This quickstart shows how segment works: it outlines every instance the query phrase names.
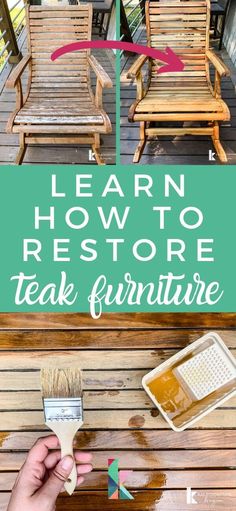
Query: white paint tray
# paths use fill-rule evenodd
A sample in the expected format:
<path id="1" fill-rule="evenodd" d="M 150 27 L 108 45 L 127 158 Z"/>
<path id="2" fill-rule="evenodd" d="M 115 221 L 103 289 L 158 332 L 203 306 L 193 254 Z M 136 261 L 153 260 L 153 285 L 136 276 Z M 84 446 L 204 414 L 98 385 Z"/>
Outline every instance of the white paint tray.
<path id="1" fill-rule="evenodd" d="M 236 394 L 236 360 L 232 355 L 220 337 L 217 333 L 211 332 L 193 343 L 144 376 L 142 380 L 143 387 L 166 420 L 175 431 L 182 431 L 194 424 L 228 399 Z M 158 381 L 158 377 L 163 378 L 162 385 L 164 391 L 166 386 L 166 392 L 165 396 L 169 409 L 158 399 L 156 393 L 152 392 L 149 387 L 153 382 Z M 167 384 L 172 380 L 177 383 L 176 390 L 176 395 L 179 399 L 179 404 L 175 403 L 168 391 Z M 184 402 L 186 406 L 184 409 L 183 404 Z M 180 398 L 184 395 L 184 399 Z"/>

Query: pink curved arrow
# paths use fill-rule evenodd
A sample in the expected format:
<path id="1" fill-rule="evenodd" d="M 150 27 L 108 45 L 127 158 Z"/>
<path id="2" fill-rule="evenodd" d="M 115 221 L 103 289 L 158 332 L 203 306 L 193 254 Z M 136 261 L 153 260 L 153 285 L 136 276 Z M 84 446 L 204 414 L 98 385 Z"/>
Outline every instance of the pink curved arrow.
<path id="1" fill-rule="evenodd" d="M 111 40 L 107 41 L 99 40 L 94 41 L 80 41 L 71 43 L 59 48 L 53 52 L 51 56 L 51 60 L 53 61 L 63 55 L 74 51 L 86 49 L 91 48 L 100 48 L 105 49 L 105 48 L 122 50 L 145 55 L 154 59 L 160 60 L 167 63 L 158 69 L 158 74 L 169 72 L 179 72 L 184 69 L 184 65 L 182 61 L 174 51 L 170 48 L 166 46 L 165 52 L 149 47 L 142 45 L 119 41 Z"/>

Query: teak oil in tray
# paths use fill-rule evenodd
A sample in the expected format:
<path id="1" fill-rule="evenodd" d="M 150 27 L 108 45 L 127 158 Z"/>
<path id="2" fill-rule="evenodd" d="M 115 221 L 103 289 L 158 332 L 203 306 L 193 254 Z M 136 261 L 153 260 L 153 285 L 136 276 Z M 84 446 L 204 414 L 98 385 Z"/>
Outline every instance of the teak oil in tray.
<path id="1" fill-rule="evenodd" d="M 152 398 L 171 425 L 178 430 L 182 430 L 195 420 L 215 407 L 229 396 L 236 391 L 236 368 L 235 361 L 221 340 L 211 334 L 205 337 L 203 342 L 196 341 L 193 345 L 182 351 L 144 377 L 144 386 L 149 392 Z"/>

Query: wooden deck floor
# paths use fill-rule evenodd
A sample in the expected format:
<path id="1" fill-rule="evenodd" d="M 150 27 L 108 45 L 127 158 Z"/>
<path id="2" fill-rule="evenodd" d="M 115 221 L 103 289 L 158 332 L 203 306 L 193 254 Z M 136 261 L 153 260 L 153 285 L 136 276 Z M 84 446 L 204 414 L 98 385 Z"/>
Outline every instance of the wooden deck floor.
<path id="1" fill-rule="evenodd" d="M 54 146 L 34 146 L 27 149 L 23 164 L 95 164 L 97 163 L 89 160 L 89 150 L 92 146 Z M 111 120 L 113 129 L 112 134 L 101 136 L 102 143 L 101 152 L 107 164 L 115 164 L 116 156 L 115 118 L 115 58 L 112 50 L 93 50 L 93 53 L 112 79 L 114 86 L 112 89 L 104 89 L 103 102 L 105 111 L 107 112 Z M 18 148 L 18 135 L 5 133 L 6 122 L 10 114 L 15 109 L 15 92 L 8 89 L 4 88 L 0 97 L 0 165 L 9 164 L 14 164 Z M 95 86 L 96 80 L 94 75 L 91 75 L 93 89 Z M 26 84 L 27 76 L 23 77 L 23 83 Z"/>
<path id="2" fill-rule="evenodd" d="M 27 452 L 38 437 L 46 434 L 44 423 L 39 378 L 39 369 L 46 364 L 67 365 L 76 363 L 83 369 L 85 422 L 77 437 L 77 448 L 92 451 L 94 469 L 72 498 L 62 495 L 58 501 L 57 510 L 99 511 L 131 509 L 137 511 L 188 511 L 192 507 L 197 511 L 233 511 L 236 506 L 236 491 L 235 487 L 236 469 L 236 398 L 232 399 L 203 419 L 193 429 L 180 433 L 173 432 L 151 403 L 141 386 L 141 379 L 144 374 L 177 351 L 198 338 L 210 329 L 218 332 L 235 355 L 236 347 L 236 314 L 104 314 L 98 323 L 85 314 L 30 314 L 0 314 L 0 408 L 1 412 L 0 431 L 0 511 L 6 511 L 7 503 L 17 472 L 24 461 Z M 135 500 L 127 502 L 107 500 L 107 460 L 112 457 L 119 458 L 119 468 L 132 470 L 126 485 L 133 495 Z M 186 487 L 192 487 L 197 504 L 191 507 L 187 502 Z"/>
<path id="3" fill-rule="evenodd" d="M 198 164 L 207 165 L 220 163 L 217 157 L 215 162 L 209 160 L 209 150 L 215 151 L 210 137 L 198 136 L 199 137 L 187 136 L 183 137 L 163 136 L 147 142 L 144 152 L 139 164 Z M 134 151 L 139 139 L 139 132 L 138 123 L 128 123 L 128 111 L 136 96 L 136 86 L 132 83 L 121 83 L 121 162 L 124 164 L 131 164 L 132 162 Z M 228 78 L 222 78 L 222 95 L 229 107 L 231 112 L 231 121 L 221 123 L 221 138 L 223 145 L 228 157 L 228 164 L 236 164 L 236 93 L 232 81 Z M 129 56 L 122 59 L 122 71 L 129 68 L 137 56 Z M 139 31 L 138 40 L 138 44 L 146 44 L 145 33 L 145 29 Z"/>

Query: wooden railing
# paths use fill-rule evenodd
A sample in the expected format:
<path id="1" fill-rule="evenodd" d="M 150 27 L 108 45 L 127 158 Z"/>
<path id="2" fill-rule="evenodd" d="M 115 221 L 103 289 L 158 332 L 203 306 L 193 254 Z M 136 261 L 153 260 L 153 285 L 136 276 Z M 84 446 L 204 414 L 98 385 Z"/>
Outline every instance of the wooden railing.
<path id="1" fill-rule="evenodd" d="M 136 33 L 145 20 L 145 0 L 123 0 L 119 3 L 121 3 L 121 40 L 131 42 L 133 42 Z"/>
<path id="2" fill-rule="evenodd" d="M 9 7 L 7 0 L 0 0 L 0 81 L 4 72 L 4 71 L 8 65 L 19 62 L 22 56 L 20 51 L 21 41 L 20 42 L 25 26 L 25 5 L 24 0 L 16 0 L 10 8 Z"/>

